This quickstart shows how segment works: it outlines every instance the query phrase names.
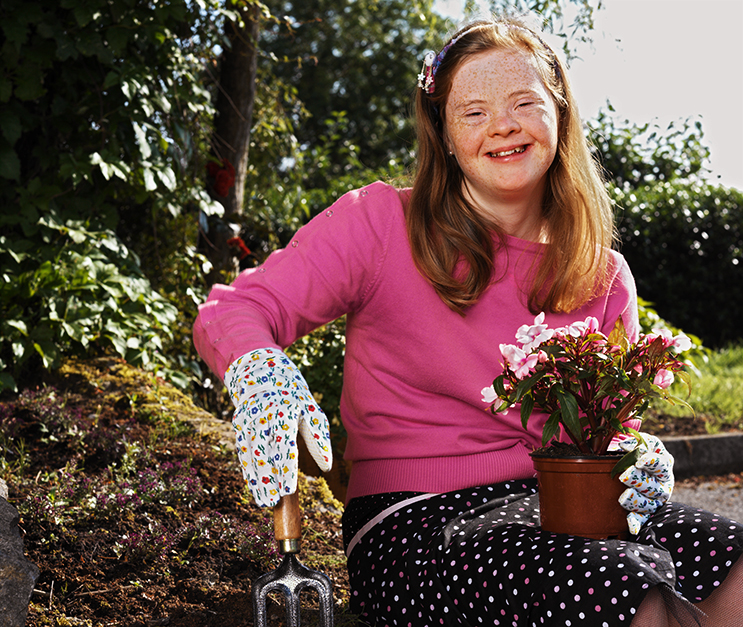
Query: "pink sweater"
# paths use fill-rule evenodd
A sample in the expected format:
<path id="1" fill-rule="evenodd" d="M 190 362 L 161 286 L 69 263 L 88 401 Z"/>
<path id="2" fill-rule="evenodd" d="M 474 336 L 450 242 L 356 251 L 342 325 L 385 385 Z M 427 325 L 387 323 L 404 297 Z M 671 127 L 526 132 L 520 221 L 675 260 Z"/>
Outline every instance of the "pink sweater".
<path id="1" fill-rule="evenodd" d="M 517 410 L 496 417 L 487 411 L 480 392 L 500 373 L 499 343 L 514 343 L 518 326 L 534 321 L 524 302 L 523 281 L 543 245 L 512 238 L 496 255 L 496 282 L 463 317 L 451 311 L 415 267 L 408 244 L 401 195 L 408 194 L 380 182 L 347 194 L 301 229 L 286 248 L 272 254 L 261 267 L 242 272 L 231 286 L 216 285 L 201 308 L 194 330 L 195 347 L 216 374 L 223 376 L 230 362 L 254 348 L 285 347 L 315 328 L 347 313 L 347 340 L 340 414 L 349 436 L 345 456 L 354 463 L 347 497 L 399 490 L 441 492 L 534 475 L 529 450 L 540 445 L 543 418 L 530 420 L 528 431 L 522 428 Z M 597 318 L 607 336 L 620 314 L 630 339 L 635 340 L 639 331 L 634 280 L 625 260 L 613 251 L 610 259 L 611 284 L 608 292 L 571 314 L 546 314 L 549 326 L 561 326 L 591 315 Z"/>

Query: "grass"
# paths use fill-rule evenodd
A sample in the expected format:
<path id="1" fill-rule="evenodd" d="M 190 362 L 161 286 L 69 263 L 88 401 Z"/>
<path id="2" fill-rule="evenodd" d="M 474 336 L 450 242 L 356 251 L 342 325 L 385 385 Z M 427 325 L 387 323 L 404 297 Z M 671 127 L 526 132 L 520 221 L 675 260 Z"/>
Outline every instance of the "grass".
<path id="1" fill-rule="evenodd" d="M 674 384 L 674 394 L 686 400 L 693 409 L 678 405 L 673 406 L 663 402 L 657 402 L 653 409 L 671 417 L 689 417 L 694 413 L 705 418 L 708 432 L 713 433 L 730 428 L 743 429 L 743 346 L 730 346 L 724 349 L 710 353 L 706 362 L 698 364 L 699 373 L 691 375 L 692 393 L 686 398 L 687 391 L 684 385 L 680 383 Z"/>

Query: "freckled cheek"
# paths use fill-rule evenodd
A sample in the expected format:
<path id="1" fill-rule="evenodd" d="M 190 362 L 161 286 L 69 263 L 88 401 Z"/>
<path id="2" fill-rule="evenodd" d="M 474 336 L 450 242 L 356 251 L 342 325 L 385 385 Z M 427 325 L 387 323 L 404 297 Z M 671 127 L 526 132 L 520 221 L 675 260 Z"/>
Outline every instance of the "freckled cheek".
<path id="1" fill-rule="evenodd" d="M 481 139 L 472 130 L 468 125 L 455 123 L 449 127 L 447 135 L 448 135 L 450 148 L 458 152 L 470 152 L 481 144 Z"/>

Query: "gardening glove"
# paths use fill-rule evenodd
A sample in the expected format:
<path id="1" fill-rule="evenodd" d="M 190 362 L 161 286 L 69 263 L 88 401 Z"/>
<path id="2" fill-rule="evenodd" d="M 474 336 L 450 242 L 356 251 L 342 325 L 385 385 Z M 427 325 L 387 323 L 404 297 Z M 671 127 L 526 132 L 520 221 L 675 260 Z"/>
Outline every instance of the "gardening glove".
<path id="1" fill-rule="evenodd" d="M 637 461 L 619 476 L 619 480 L 629 487 L 619 497 L 620 506 L 629 511 L 627 518 L 630 533 L 636 535 L 651 515 L 670 498 L 674 485 L 673 466 L 674 460 L 661 441 L 655 436 L 642 433 L 645 444 L 632 437 L 623 440 L 618 443 L 619 448 L 627 452 L 638 448 L 640 455 Z"/>
<path id="2" fill-rule="evenodd" d="M 332 467 L 332 452 L 327 418 L 314 399 L 298 369 L 281 350 L 274 348 L 254 350 L 242 356 L 230 365 L 225 376 L 225 382 L 236 410 L 232 422 L 236 435 L 238 454 L 244 477 L 257 504 L 262 507 L 274 507 L 281 496 L 294 493 L 297 487 L 298 462 L 297 433 L 301 434 L 311 455 L 321 470 L 327 472 Z"/>

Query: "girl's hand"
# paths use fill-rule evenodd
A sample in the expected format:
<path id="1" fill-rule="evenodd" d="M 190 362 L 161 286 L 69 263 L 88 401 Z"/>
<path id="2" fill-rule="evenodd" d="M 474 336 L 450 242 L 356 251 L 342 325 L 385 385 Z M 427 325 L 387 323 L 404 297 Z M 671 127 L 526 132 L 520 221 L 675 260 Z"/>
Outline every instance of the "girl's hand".
<path id="1" fill-rule="evenodd" d="M 628 452 L 637 447 L 641 452 L 638 461 L 619 476 L 620 481 L 629 487 L 619 497 L 620 506 L 629 511 L 627 518 L 630 531 L 635 536 L 651 515 L 670 498 L 674 485 L 673 466 L 674 460 L 661 441 L 655 436 L 642 433 L 643 442 L 639 442 L 634 436 L 619 442 L 619 448 Z"/>
<path id="2" fill-rule="evenodd" d="M 274 507 L 281 497 L 296 492 L 298 465 L 297 433 L 302 436 L 311 455 L 321 469 L 326 472 L 332 467 L 332 451 L 327 417 L 317 404 L 299 370 L 280 349 L 271 348 L 251 351 L 231 364 L 225 376 L 225 381 L 236 409 L 233 420 L 239 459 L 246 482 L 257 504 L 262 507 Z"/>

